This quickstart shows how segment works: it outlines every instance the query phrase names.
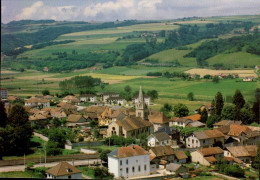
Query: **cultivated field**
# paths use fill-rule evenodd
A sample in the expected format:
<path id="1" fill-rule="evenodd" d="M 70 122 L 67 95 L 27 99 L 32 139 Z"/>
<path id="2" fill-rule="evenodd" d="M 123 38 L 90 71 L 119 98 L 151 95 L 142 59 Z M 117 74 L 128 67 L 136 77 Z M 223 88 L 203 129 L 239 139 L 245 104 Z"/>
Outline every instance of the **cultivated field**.
<path id="1" fill-rule="evenodd" d="M 252 76 L 257 77 L 257 74 L 253 71 L 255 70 L 216 70 L 208 69 L 194 68 L 196 69 L 191 69 L 187 71 L 184 72 L 192 74 L 197 74 L 203 76 L 208 74 L 213 76 L 216 75 L 223 73 L 234 74 L 239 74 L 239 78 L 240 77 Z"/>

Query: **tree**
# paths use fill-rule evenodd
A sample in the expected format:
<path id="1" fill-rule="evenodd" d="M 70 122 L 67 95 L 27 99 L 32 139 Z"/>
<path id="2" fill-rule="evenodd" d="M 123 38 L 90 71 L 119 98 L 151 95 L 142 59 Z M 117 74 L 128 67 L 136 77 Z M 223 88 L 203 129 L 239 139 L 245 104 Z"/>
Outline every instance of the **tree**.
<path id="1" fill-rule="evenodd" d="M 126 91 L 124 92 L 131 93 L 131 89 L 132 90 L 130 86 L 128 85 L 126 86 L 125 86 L 124 90 Z"/>
<path id="2" fill-rule="evenodd" d="M 1 116 L 0 123 L 0 127 L 3 127 L 3 129 L 6 125 L 8 120 L 7 119 L 7 115 L 5 111 L 4 102 L 3 103 L 0 99 L 0 118 Z"/>
<path id="3" fill-rule="evenodd" d="M 255 96 L 256 100 L 260 99 L 260 88 L 256 88 L 255 92 Z"/>
<path id="4" fill-rule="evenodd" d="M 189 101 L 193 101 L 194 99 L 194 95 L 191 91 L 189 94 L 188 92 L 187 98 Z"/>
<path id="5" fill-rule="evenodd" d="M 201 120 L 199 120 L 203 123 L 207 123 L 206 122 L 208 118 L 208 114 L 206 108 L 204 108 L 201 113 Z"/>
<path id="6" fill-rule="evenodd" d="M 183 117 L 188 115 L 189 114 L 189 110 L 187 106 L 181 103 L 178 103 L 178 104 L 174 106 L 173 111 L 176 117 Z"/>
<path id="7" fill-rule="evenodd" d="M 239 112 L 238 117 L 237 115 L 237 120 L 239 120 L 243 122 L 243 124 L 251 124 L 253 121 L 253 113 L 251 111 L 244 108 L 242 108 Z"/>
<path id="8" fill-rule="evenodd" d="M 219 116 L 215 115 L 210 115 L 212 116 L 209 116 L 206 122 L 207 127 L 212 128 L 213 127 L 213 123 L 214 124 L 220 120 Z"/>
<path id="9" fill-rule="evenodd" d="M 224 100 L 222 95 L 221 92 L 217 92 L 217 94 L 215 98 L 216 115 L 219 115 L 220 117 L 224 104 Z"/>
<path id="10" fill-rule="evenodd" d="M 99 155 L 100 159 L 106 163 L 108 162 L 108 154 L 112 151 L 110 150 L 103 150 Z"/>
<path id="11" fill-rule="evenodd" d="M 235 106 L 233 105 L 225 105 L 222 110 L 222 111 L 221 115 L 222 119 L 227 120 L 233 120 L 235 119 L 234 114 L 235 116 Z"/>
<path id="12" fill-rule="evenodd" d="M 63 130 L 59 128 L 53 128 L 51 129 L 50 129 L 48 137 L 49 139 L 49 141 L 56 143 L 57 143 L 57 148 L 64 148 L 64 145 L 66 141 L 67 137 L 66 135 L 69 133 L 67 133 Z"/>
<path id="13" fill-rule="evenodd" d="M 173 110 L 172 105 L 171 105 L 167 103 L 165 103 L 163 107 L 161 109 L 162 112 L 164 112 L 168 113 L 172 111 Z"/>
<path id="14" fill-rule="evenodd" d="M 59 148 L 59 144 L 56 142 L 52 141 L 48 141 L 46 148 L 46 152 L 48 156 L 52 155 L 55 156 L 61 154 L 62 154 L 62 150 L 63 149 Z"/>
<path id="15" fill-rule="evenodd" d="M 147 91 L 147 95 L 151 97 L 151 101 L 152 100 L 158 99 L 158 92 L 155 90 L 150 90 L 152 91 Z"/>
<path id="16" fill-rule="evenodd" d="M 8 125 L 10 125 L 14 130 L 14 132 L 12 132 L 13 139 L 11 148 L 9 152 L 15 154 L 20 155 L 28 151 L 30 146 L 30 138 L 31 140 L 33 130 L 32 130 L 30 122 L 28 120 L 28 115 L 23 106 L 18 104 L 15 104 L 11 109 L 11 110 L 8 117 Z"/>
<path id="17" fill-rule="evenodd" d="M 239 91 L 241 90 L 236 90 L 236 91 L 233 97 L 233 103 L 236 107 L 237 110 L 240 110 L 245 105 L 245 101 L 243 96 L 241 92 Z"/>
<path id="18" fill-rule="evenodd" d="M 54 118 L 53 118 L 52 122 L 56 128 L 61 126 L 62 124 L 60 120 L 56 117 Z"/>
<path id="19" fill-rule="evenodd" d="M 50 94 L 49 90 L 46 89 L 42 91 L 42 95 L 45 96 L 46 95 L 50 95 Z"/>
<path id="20" fill-rule="evenodd" d="M 218 76 L 214 76 L 212 80 L 212 82 L 217 83 L 219 83 L 220 80 Z"/>

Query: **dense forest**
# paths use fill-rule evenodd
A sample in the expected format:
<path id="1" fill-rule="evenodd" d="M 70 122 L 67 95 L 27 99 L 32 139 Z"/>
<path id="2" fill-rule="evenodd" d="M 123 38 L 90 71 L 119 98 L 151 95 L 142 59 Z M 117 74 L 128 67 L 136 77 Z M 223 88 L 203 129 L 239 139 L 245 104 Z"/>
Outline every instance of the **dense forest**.
<path id="1" fill-rule="evenodd" d="M 179 47 L 197 42 L 200 40 L 205 39 L 217 38 L 220 35 L 226 34 L 237 28 L 242 28 L 248 33 L 250 28 L 254 25 L 252 22 L 243 22 L 233 21 L 231 22 L 227 23 L 212 24 L 212 23 L 208 24 L 204 27 L 200 27 L 196 25 L 180 25 L 180 28 L 178 30 L 168 31 L 165 36 L 165 41 L 161 43 L 157 43 L 155 38 L 147 38 L 146 43 L 140 44 L 134 44 L 127 46 L 122 56 L 124 60 L 117 65 L 132 64 L 142 59 L 160 51 L 172 48 Z"/>
<path id="2" fill-rule="evenodd" d="M 242 51 L 243 48 L 246 48 L 246 51 L 249 53 L 260 55 L 260 34 L 256 30 L 253 35 L 239 36 L 226 39 L 213 40 L 204 42 L 197 48 L 192 51 L 186 55 L 184 56 L 187 57 L 196 57 L 197 63 L 200 66 L 207 65 L 207 61 L 204 61 L 220 53 L 225 52 L 227 53 L 234 52 Z"/>

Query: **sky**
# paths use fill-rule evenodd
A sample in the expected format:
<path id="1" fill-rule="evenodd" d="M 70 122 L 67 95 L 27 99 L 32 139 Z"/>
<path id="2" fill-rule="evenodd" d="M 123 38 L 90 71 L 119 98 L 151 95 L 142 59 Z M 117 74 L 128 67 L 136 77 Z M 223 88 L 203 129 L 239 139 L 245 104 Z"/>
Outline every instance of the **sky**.
<path id="1" fill-rule="evenodd" d="M 59 21 L 108 21 L 137 19 L 138 20 L 153 20 L 172 19 L 197 16 L 201 17 L 235 15 L 247 15 L 260 14 L 260 0 L 1 0 L 1 22 L 6 23 L 16 20 L 30 19 L 34 20 L 47 19 L 51 19 Z"/>

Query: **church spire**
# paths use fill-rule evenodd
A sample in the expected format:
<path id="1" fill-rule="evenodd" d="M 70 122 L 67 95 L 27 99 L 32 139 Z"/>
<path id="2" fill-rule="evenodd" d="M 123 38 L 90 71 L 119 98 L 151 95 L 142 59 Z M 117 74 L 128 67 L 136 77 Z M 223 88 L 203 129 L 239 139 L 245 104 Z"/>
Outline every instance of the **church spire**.
<path id="1" fill-rule="evenodd" d="M 138 101 L 142 103 L 144 102 L 144 97 L 141 85 L 140 87 L 139 94 Z"/>

